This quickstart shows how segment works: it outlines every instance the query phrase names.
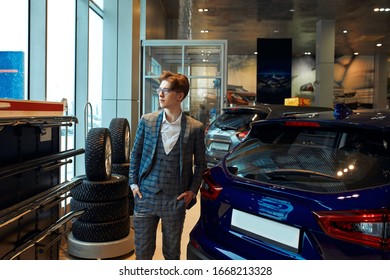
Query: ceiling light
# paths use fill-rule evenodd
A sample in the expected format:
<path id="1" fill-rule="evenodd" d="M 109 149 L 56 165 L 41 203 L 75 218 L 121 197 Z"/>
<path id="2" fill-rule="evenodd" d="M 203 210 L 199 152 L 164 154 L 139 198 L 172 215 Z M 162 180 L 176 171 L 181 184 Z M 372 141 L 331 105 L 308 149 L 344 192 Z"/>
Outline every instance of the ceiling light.
<path id="1" fill-rule="evenodd" d="M 382 43 L 377 43 L 376 45 L 377 47 L 381 47 L 382 45 Z"/>
<path id="2" fill-rule="evenodd" d="M 206 29 L 203 29 L 199 32 L 204 33 L 208 33 L 210 31 Z"/>
<path id="3" fill-rule="evenodd" d="M 208 12 L 209 11 L 208 8 L 203 8 L 205 9 L 200 8 L 199 10 L 198 8 L 198 12 Z"/>
<path id="4" fill-rule="evenodd" d="M 354 52 L 355 57 L 356 56 L 360 54 L 358 52 Z"/>
<path id="5" fill-rule="evenodd" d="M 342 33 L 347 34 L 348 32 L 348 30 L 343 30 Z"/>
<path id="6" fill-rule="evenodd" d="M 374 8 L 374 12 L 389 12 L 390 10 L 390 8 Z"/>

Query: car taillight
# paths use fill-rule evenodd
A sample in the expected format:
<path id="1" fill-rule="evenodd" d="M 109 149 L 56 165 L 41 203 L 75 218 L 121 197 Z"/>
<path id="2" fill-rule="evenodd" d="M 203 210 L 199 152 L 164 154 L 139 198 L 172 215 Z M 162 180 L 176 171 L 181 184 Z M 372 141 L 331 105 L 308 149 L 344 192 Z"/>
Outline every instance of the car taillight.
<path id="1" fill-rule="evenodd" d="M 203 175 L 203 177 L 204 181 L 202 186 L 200 189 L 200 190 L 202 197 L 213 200 L 215 200 L 218 196 L 222 190 L 222 187 L 215 183 L 211 176 L 210 171 L 210 169 L 207 169 Z"/>
<path id="2" fill-rule="evenodd" d="M 243 141 L 246 136 L 248 135 L 249 131 L 243 131 L 245 132 L 241 132 L 236 134 L 237 138 L 241 141 Z"/>
<path id="3" fill-rule="evenodd" d="M 351 242 L 358 243 L 362 245 L 379 249 L 386 250 L 390 250 L 390 220 L 389 215 L 390 211 L 386 209 L 381 210 L 363 210 L 341 211 L 319 211 L 314 213 L 319 223 L 325 232 L 329 236 Z"/>
<path id="4" fill-rule="evenodd" d="M 285 124 L 285 126 L 295 126 L 312 127 L 320 127 L 320 124 L 318 122 L 302 121 L 286 121 Z"/>
<path id="5" fill-rule="evenodd" d="M 194 248 L 199 249 L 200 249 L 200 245 L 199 244 L 196 240 L 190 239 L 190 243 L 192 244 Z"/>

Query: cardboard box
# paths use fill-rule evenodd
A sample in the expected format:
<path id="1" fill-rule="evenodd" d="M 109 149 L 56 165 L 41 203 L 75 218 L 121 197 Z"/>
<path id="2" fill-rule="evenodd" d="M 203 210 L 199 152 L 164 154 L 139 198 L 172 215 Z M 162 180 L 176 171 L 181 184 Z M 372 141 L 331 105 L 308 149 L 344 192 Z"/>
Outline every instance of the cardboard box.
<path id="1" fill-rule="evenodd" d="M 311 103 L 310 99 L 306 98 L 295 97 L 293 98 L 285 98 L 285 102 L 284 105 L 289 106 L 310 106 L 311 104 Z"/>

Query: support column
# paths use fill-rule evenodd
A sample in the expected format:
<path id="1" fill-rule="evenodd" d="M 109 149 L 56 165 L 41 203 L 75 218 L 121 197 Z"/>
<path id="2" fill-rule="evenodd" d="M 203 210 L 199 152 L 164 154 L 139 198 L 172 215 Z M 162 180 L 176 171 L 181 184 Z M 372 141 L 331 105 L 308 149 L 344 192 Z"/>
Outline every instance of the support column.
<path id="1" fill-rule="evenodd" d="M 389 106 L 389 102 L 387 98 L 387 56 L 384 54 L 376 54 L 374 60 L 374 101 L 373 108 L 378 109 L 388 108 Z"/>
<path id="2" fill-rule="evenodd" d="M 46 100 L 46 35 L 46 26 L 47 18 L 46 14 L 47 4 L 45 0 L 39 0 L 35 1 L 30 1 L 30 11 L 29 32 L 34 36 L 30 36 L 29 49 L 29 79 L 28 83 L 29 89 L 28 94 L 28 99 L 33 100 Z"/>
<path id="3" fill-rule="evenodd" d="M 84 119 L 85 114 L 85 105 L 88 101 L 88 51 L 89 47 L 88 36 L 89 8 L 89 0 L 80 0 L 76 2 L 77 19 L 76 26 L 76 57 L 75 68 L 75 101 L 76 115 L 78 118 L 78 125 L 75 126 L 76 149 L 85 148 L 86 132 L 88 121 Z M 75 176 L 81 175 L 85 175 L 85 155 L 83 154 L 75 157 Z"/>
<path id="4" fill-rule="evenodd" d="M 140 53 L 140 0 L 105 0 L 104 5 L 104 15 L 103 56 L 103 82 L 102 113 L 103 127 L 108 127 L 113 118 L 127 118 L 130 122 L 132 138 L 133 138 L 138 120 L 137 116 L 139 107 Z"/>
<path id="5" fill-rule="evenodd" d="M 118 54 L 118 40 L 119 42 L 118 35 L 119 17 L 118 13 L 119 5 L 118 0 L 111 1 L 105 0 L 104 3 L 103 39 L 103 75 L 102 82 L 102 127 L 108 127 L 112 119 L 117 117 L 118 105 L 118 71 L 119 73 L 118 64 L 119 59 Z M 131 20 L 131 9 L 128 13 Z M 131 32 L 128 37 L 131 38 Z M 127 81 L 130 81 L 129 76 Z"/>
<path id="6" fill-rule="evenodd" d="M 321 20 L 317 22 L 316 55 L 316 69 L 315 94 L 315 100 L 314 104 L 317 106 L 333 107 L 333 103 L 334 95 L 333 97 L 334 77 L 334 59 L 335 53 L 334 49 L 335 43 L 335 24 L 334 20 Z"/>

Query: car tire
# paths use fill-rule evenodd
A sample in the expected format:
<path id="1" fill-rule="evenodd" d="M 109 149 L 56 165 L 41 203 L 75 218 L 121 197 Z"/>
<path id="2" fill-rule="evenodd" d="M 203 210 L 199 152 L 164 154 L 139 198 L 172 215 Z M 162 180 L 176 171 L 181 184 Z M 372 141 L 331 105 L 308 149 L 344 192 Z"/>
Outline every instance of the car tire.
<path id="1" fill-rule="evenodd" d="M 101 223 L 95 223 L 82 221 L 78 219 L 72 223 L 72 230 L 73 236 L 77 239 L 81 241 L 90 242 L 108 242 L 118 240 L 124 238 L 129 235 L 130 231 L 130 221 L 129 217 L 124 217 L 124 218 L 112 221 Z"/>
<path id="2" fill-rule="evenodd" d="M 85 210 L 84 214 L 79 217 L 78 220 L 86 222 L 107 222 L 121 219 L 129 216 L 129 201 L 127 197 L 118 200 L 105 202 L 90 202 L 80 201 L 72 198 L 70 202 L 70 206 L 72 211 Z"/>
<path id="3" fill-rule="evenodd" d="M 130 126 L 128 120 L 125 118 L 115 118 L 111 120 L 109 128 L 111 134 L 112 144 L 112 163 L 122 163 L 129 162 L 130 156 L 130 144 L 131 140 L 130 131 Z"/>
<path id="4" fill-rule="evenodd" d="M 80 201 L 97 202 L 111 201 L 123 198 L 128 196 L 129 194 L 128 178 L 121 175 L 113 174 L 109 180 L 103 181 L 89 181 L 85 176 L 81 184 L 70 190 L 70 193 L 73 198 Z"/>
<path id="5" fill-rule="evenodd" d="M 130 163 L 128 162 L 124 163 L 113 163 L 112 166 L 112 174 L 116 174 L 121 175 L 127 177 L 128 177 L 129 173 Z"/>
<path id="6" fill-rule="evenodd" d="M 118 174 L 123 176 L 128 177 L 129 171 L 130 163 L 126 163 L 118 164 L 113 163 L 112 168 L 113 175 L 114 174 Z M 129 198 L 129 214 L 132 215 L 133 215 L 134 209 L 134 199 L 132 191 L 129 188 L 128 200 Z"/>
<path id="7" fill-rule="evenodd" d="M 107 180 L 111 177 L 112 169 L 112 149 L 110 131 L 106 128 L 92 128 L 89 132 L 87 136 L 85 148 L 85 163 L 86 175 L 89 181 L 98 181 Z"/>

